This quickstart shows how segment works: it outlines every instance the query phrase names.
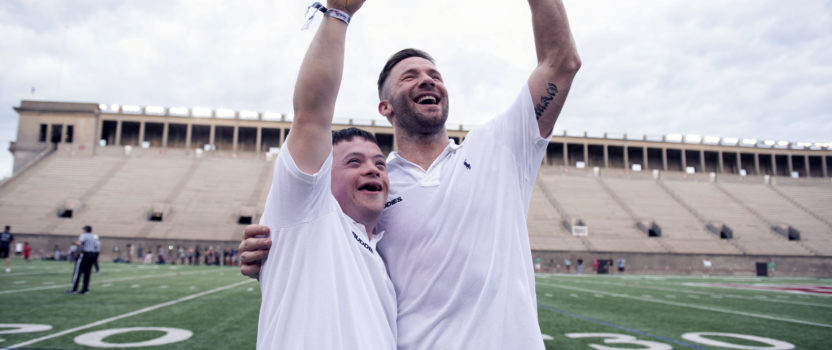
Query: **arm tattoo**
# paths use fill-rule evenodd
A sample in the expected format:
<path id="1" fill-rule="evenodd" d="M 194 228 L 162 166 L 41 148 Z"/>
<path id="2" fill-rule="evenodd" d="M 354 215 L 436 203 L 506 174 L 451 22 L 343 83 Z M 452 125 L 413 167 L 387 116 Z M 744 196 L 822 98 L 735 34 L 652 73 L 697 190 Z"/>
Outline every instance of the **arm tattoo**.
<path id="1" fill-rule="evenodd" d="M 546 95 L 540 97 L 540 101 L 535 107 L 536 118 L 538 121 L 547 108 L 550 102 L 555 97 L 558 92 L 557 86 L 552 82 L 547 83 Z"/>

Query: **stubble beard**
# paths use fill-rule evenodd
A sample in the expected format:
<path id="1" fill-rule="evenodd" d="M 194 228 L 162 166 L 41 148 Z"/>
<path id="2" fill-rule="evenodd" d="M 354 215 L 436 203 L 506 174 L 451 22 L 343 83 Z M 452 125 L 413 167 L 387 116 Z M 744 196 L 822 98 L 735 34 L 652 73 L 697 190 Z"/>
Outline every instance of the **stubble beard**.
<path id="1" fill-rule="evenodd" d="M 395 114 L 394 128 L 399 129 L 408 135 L 421 138 L 428 137 L 442 133 L 445 127 L 449 111 L 448 104 L 443 101 L 441 105 L 442 109 L 441 115 L 438 118 L 426 116 L 416 111 L 412 106 L 410 101 L 405 97 L 398 97 L 391 100 L 392 107 Z"/>

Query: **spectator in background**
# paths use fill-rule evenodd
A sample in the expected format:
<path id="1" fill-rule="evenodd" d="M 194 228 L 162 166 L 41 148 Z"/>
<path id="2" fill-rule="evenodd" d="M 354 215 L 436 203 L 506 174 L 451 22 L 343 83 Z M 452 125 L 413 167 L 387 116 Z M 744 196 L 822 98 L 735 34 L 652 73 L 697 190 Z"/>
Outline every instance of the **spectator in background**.
<path id="1" fill-rule="evenodd" d="M 577 261 L 577 265 L 576 270 L 577 268 L 577 274 L 582 274 L 583 260 L 581 257 L 578 257 Z"/>
<path id="2" fill-rule="evenodd" d="M 74 243 L 69 247 L 68 251 L 67 256 L 69 262 L 71 263 L 75 263 L 77 259 L 77 247 Z"/>
<path id="3" fill-rule="evenodd" d="M 53 257 L 55 261 L 59 261 L 63 259 L 63 253 L 62 251 L 57 244 L 54 247 L 54 255 Z"/>
<path id="4" fill-rule="evenodd" d="M 98 257 L 99 259 L 101 245 L 99 236 L 97 234 L 93 234 L 94 242 L 94 248 L 93 250 L 95 254 L 94 255 L 93 267 L 94 267 L 96 273 L 100 272 L 100 270 L 98 262 Z"/>
<path id="5" fill-rule="evenodd" d="M 712 264 L 710 260 L 706 257 L 703 261 L 703 267 L 705 271 L 705 276 L 707 277 L 710 275 L 712 267 Z"/>
<path id="6" fill-rule="evenodd" d="M 626 261 L 624 258 L 620 258 L 618 261 L 618 271 L 623 273 L 625 269 L 626 265 Z"/>
<path id="7" fill-rule="evenodd" d="M 127 263 L 132 263 L 132 260 L 135 255 L 135 247 L 130 243 L 128 243 L 127 246 Z"/>
<path id="8" fill-rule="evenodd" d="M 161 245 L 157 245 L 157 264 L 164 264 L 166 263 L 164 255 L 165 255 L 165 253 L 164 249 Z"/>
<path id="9" fill-rule="evenodd" d="M 567 274 L 568 273 L 570 272 L 571 266 L 572 264 L 571 259 L 567 258 L 566 258 L 564 262 L 565 264 Z"/>
<path id="10" fill-rule="evenodd" d="M 144 248 L 143 246 L 139 246 L 138 249 L 138 253 L 137 258 L 140 259 L 140 260 L 145 258 L 144 252 Z"/>
<path id="11" fill-rule="evenodd" d="M 11 243 L 14 241 L 14 237 L 10 230 L 10 226 L 6 225 L 3 232 L 0 235 L 0 258 L 5 259 L 5 266 L 6 264 L 5 272 L 11 272 L 10 265 L 10 255 L 9 255 Z"/>
<path id="12" fill-rule="evenodd" d="M 32 249 L 28 242 L 24 242 L 23 251 L 24 258 L 26 262 L 30 262 L 30 257 L 31 249 Z"/>
<path id="13" fill-rule="evenodd" d="M 201 252 L 200 247 L 201 246 L 197 245 L 194 251 L 194 265 L 199 265 L 200 263 Z"/>

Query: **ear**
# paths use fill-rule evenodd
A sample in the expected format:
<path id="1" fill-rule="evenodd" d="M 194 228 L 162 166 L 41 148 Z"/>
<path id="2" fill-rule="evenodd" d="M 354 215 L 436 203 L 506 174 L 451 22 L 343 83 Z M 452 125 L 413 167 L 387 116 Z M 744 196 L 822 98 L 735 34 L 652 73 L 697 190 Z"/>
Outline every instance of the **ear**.
<path id="1" fill-rule="evenodd" d="M 393 114 L 394 116 L 393 109 L 391 103 L 387 100 L 383 100 L 379 102 L 378 107 L 378 111 L 381 115 L 387 117 L 388 121 L 392 123 Z"/>

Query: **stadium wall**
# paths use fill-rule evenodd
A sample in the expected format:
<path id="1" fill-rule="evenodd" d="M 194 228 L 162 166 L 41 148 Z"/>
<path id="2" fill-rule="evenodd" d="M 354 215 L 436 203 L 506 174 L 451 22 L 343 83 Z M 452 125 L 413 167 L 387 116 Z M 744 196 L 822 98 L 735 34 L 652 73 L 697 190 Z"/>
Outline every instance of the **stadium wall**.
<path id="1" fill-rule="evenodd" d="M 569 273 L 576 273 L 577 258 L 583 258 L 583 274 L 594 274 L 593 267 L 593 260 L 611 259 L 613 263 L 610 267 L 610 274 L 622 274 L 617 271 L 618 260 L 622 258 L 626 259 L 626 267 L 623 274 L 673 275 L 706 275 L 703 265 L 703 259 L 708 258 L 712 264 L 711 275 L 756 276 L 756 264 L 762 262 L 766 263 L 775 262 L 775 270 L 769 276 L 783 276 L 832 277 L 832 258 L 824 257 L 769 255 L 731 255 L 709 254 L 681 254 L 601 252 L 543 251 L 532 250 L 533 260 L 541 259 L 538 272 Z M 571 269 L 567 272 L 564 261 L 568 258 L 572 263 Z"/>

